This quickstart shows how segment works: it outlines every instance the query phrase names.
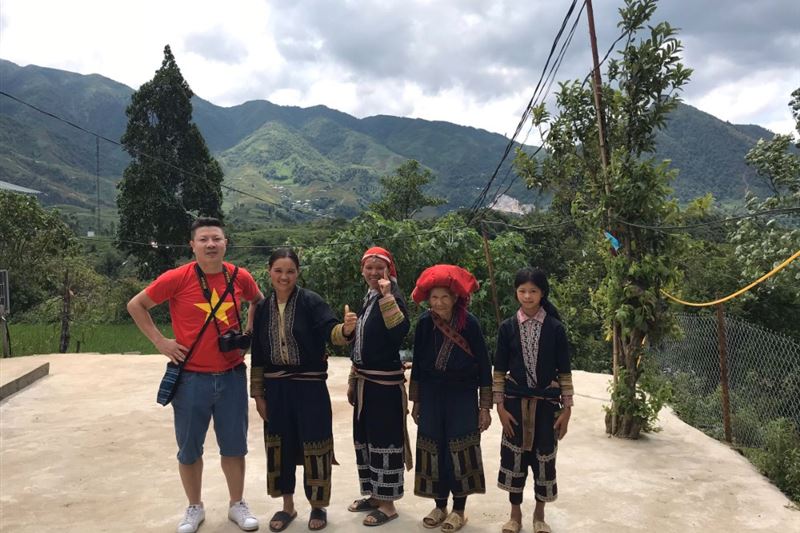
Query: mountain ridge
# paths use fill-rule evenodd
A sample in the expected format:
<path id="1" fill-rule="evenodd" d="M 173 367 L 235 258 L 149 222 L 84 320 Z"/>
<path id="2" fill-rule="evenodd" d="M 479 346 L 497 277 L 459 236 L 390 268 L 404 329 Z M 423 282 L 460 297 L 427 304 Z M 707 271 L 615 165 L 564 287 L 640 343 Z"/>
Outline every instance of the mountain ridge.
<path id="1" fill-rule="evenodd" d="M 193 118 L 225 172 L 225 183 L 264 199 L 343 216 L 354 216 L 379 194 L 377 180 L 407 159 L 416 159 L 437 176 L 429 192 L 449 199 L 447 210 L 469 205 L 494 170 L 508 142 L 504 136 L 482 129 L 445 122 L 380 114 L 361 118 L 321 105 L 309 107 L 281 106 L 265 100 L 251 100 L 234 106 L 222 107 L 195 96 Z M 41 190 L 44 204 L 71 204 L 89 208 L 95 204 L 96 143 L 92 135 L 84 133 L 0 95 L 0 180 Z M 678 199 L 685 200 L 710 192 L 724 202 L 742 202 L 745 190 L 765 191 L 760 178 L 744 163 L 744 155 L 760 137 L 770 138 L 772 133 L 757 125 L 732 125 L 683 103 L 669 116 L 667 128 L 658 133 L 656 159 L 670 159 L 679 172 L 673 185 Z M 99 74 L 84 75 L 36 65 L 22 67 L 0 58 L 0 89 L 18 98 L 111 139 L 119 139 L 126 128 L 125 111 L 134 89 Z M 108 207 L 114 207 L 115 187 L 129 159 L 120 147 L 100 141 L 101 202 Z M 275 211 L 252 197 L 228 191 L 225 195 L 226 207 L 248 207 L 250 215 L 270 217 Z M 516 180 L 508 194 L 523 203 L 535 203 L 535 195 Z"/>

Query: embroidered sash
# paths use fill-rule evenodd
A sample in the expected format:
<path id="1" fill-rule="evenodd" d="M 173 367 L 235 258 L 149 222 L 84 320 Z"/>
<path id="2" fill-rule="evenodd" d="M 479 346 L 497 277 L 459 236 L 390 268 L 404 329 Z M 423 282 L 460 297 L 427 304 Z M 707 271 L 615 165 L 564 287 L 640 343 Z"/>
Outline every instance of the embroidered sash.
<path id="1" fill-rule="evenodd" d="M 300 290 L 296 289 L 286 302 L 282 320 L 275 291 L 270 296 L 269 333 L 270 357 L 273 364 L 283 366 L 296 366 L 301 364 L 298 344 L 292 334 L 295 317 L 297 297 Z"/>
<path id="2" fill-rule="evenodd" d="M 452 345 L 455 344 L 471 357 L 475 357 L 468 343 L 458 332 L 453 326 L 440 317 L 434 312 L 430 311 L 430 315 L 436 328 L 444 335 L 446 339 L 439 351 L 435 367 L 439 370 L 445 371 L 446 364 Z"/>
<path id="3" fill-rule="evenodd" d="M 352 356 L 353 362 L 359 365 L 363 363 L 362 353 L 365 333 L 365 325 L 372 310 L 380 295 L 378 291 L 370 289 L 364 299 L 363 306 L 363 310 L 356 323 L 355 332 L 355 341 L 353 345 Z"/>

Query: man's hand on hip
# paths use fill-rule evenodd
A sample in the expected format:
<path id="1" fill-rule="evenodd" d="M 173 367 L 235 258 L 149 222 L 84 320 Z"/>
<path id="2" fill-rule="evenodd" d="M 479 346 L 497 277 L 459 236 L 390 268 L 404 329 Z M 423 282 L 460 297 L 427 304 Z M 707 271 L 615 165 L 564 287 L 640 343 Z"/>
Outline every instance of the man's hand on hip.
<path id="1" fill-rule="evenodd" d="M 155 346 L 160 353 L 168 357 L 172 363 L 177 364 L 185 360 L 188 348 L 180 344 L 174 339 L 163 338 L 155 342 Z"/>

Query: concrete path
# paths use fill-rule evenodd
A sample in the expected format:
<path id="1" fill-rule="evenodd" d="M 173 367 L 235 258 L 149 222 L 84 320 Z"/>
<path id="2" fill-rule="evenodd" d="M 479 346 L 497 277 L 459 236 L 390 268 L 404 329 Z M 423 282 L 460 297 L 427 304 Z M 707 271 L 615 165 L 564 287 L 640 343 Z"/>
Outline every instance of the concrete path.
<path id="1" fill-rule="evenodd" d="M 71 354 L 38 356 L 0 360 L 0 384 L 24 369 L 49 361 L 50 374 L 0 403 L 0 533 L 52 531 L 70 532 L 173 532 L 184 511 L 185 501 L 177 473 L 171 409 L 156 405 L 155 396 L 165 361 L 163 356 Z M 601 407 L 606 400 L 607 376 L 577 372 L 574 379 L 578 394 L 568 434 L 558 450 L 559 500 L 547 506 L 547 518 L 556 533 L 574 532 L 611 533 L 642 531 L 688 532 L 701 531 L 727 533 L 743 531 L 800 532 L 800 512 L 742 456 L 677 419 L 668 409 L 661 413 L 662 431 L 634 442 L 605 437 Z M 351 442 L 351 410 L 344 397 L 349 361 L 332 359 L 329 384 L 333 401 L 335 445 L 340 466 L 334 469 L 333 496 L 327 532 L 373 531 L 360 525 L 363 516 L 347 512 L 345 506 L 358 496 L 354 454 Z M 508 512 L 507 494 L 494 486 L 499 458 L 500 426 L 496 416 L 483 438 L 483 454 L 489 493 L 468 499 L 466 533 L 499 532 Z M 281 505 L 266 495 L 266 478 L 261 423 L 253 406 L 251 410 L 246 498 L 261 521 L 261 531 L 268 531 L 268 519 Z M 206 442 L 206 470 L 204 496 L 207 516 L 200 533 L 240 531 L 227 517 L 227 489 L 216 459 L 218 449 L 211 435 Z M 384 533 L 426 531 L 419 522 L 432 506 L 430 501 L 413 496 L 413 475 L 406 474 L 406 497 L 398 503 L 400 518 L 379 529 Z M 298 500 L 299 517 L 287 532 L 307 531 L 308 503 Z M 523 531 L 531 532 L 532 488 L 525 492 Z M 416 427 L 408 418 L 413 445 Z"/>

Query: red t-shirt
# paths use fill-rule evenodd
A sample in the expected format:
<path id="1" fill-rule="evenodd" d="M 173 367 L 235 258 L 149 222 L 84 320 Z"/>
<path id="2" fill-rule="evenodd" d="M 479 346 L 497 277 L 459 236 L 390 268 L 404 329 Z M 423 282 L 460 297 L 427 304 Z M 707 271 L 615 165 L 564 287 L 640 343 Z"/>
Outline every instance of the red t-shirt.
<path id="1" fill-rule="evenodd" d="M 145 289 L 147 295 L 157 304 L 169 300 L 169 304 L 173 330 L 178 343 L 189 349 L 193 344 L 211 310 L 225 291 L 226 282 L 224 273 L 205 274 L 212 296 L 212 305 L 208 302 L 203 293 L 194 266 L 197 262 L 193 261 L 187 264 L 168 271 L 161 275 Z M 220 352 L 218 345 L 218 332 L 212 320 L 206 328 L 184 369 L 199 372 L 218 372 L 231 369 L 244 361 L 238 349 L 228 352 Z M 255 281 L 248 271 L 240 267 L 234 282 L 236 301 L 240 308 L 242 300 L 253 301 L 256 297 L 259 290 Z M 228 294 L 216 313 L 217 321 L 220 330 L 223 334 L 230 329 L 242 330 L 239 325 L 233 305 L 232 295 Z M 235 266 L 224 262 L 224 266 L 231 275 Z"/>

